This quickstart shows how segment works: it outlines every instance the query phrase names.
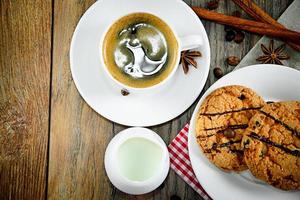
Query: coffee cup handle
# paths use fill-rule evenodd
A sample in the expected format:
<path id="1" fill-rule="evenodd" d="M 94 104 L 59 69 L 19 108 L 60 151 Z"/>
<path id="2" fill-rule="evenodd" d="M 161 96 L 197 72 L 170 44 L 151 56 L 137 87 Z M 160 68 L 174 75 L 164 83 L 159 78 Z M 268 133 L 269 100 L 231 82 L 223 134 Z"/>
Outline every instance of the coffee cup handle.
<path id="1" fill-rule="evenodd" d="M 203 44 L 203 40 L 201 36 L 199 35 L 187 35 L 189 36 L 185 36 L 179 37 L 180 43 L 180 50 L 183 51 L 196 48 L 201 46 Z"/>

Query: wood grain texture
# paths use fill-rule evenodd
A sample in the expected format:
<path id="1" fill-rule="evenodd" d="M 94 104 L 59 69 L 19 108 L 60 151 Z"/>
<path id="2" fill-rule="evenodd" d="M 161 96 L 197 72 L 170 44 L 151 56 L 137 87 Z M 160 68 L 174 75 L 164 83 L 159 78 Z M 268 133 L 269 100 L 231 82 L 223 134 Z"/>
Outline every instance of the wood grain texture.
<path id="1" fill-rule="evenodd" d="M 95 113 L 84 101 L 80 96 L 72 80 L 69 63 L 69 49 L 72 35 L 77 23 L 84 12 L 94 1 L 87 1 L 70 0 L 66 1 L 55 1 L 54 8 L 54 27 L 53 50 L 52 88 L 51 111 L 49 172 L 48 189 L 48 199 L 108 199 L 112 188 L 105 174 L 103 163 L 105 148 L 112 137 L 112 123 Z"/>
<path id="2" fill-rule="evenodd" d="M 51 56 L 51 23 L 52 13 L 51 0 L 27 1 L 23 0 L 15 1 L 0 1 L 0 199 L 44 199 L 46 186 L 48 133 L 48 119 L 49 103 Z"/>

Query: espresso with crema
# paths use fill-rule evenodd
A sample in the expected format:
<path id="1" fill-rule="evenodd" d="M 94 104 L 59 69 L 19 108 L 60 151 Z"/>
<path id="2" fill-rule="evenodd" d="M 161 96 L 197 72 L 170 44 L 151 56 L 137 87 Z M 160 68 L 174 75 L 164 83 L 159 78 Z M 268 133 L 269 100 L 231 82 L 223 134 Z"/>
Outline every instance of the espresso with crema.
<path id="1" fill-rule="evenodd" d="M 145 13 L 134 13 L 123 17 L 116 21 L 109 29 L 104 38 L 102 51 L 105 65 L 111 75 L 118 81 L 128 86 L 136 88 L 144 88 L 153 86 L 161 82 L 167 78 L 175 67 L 178 57 L 178 43 L 176 37 L 170 27 L 161 19 L 151 14 Z"/>

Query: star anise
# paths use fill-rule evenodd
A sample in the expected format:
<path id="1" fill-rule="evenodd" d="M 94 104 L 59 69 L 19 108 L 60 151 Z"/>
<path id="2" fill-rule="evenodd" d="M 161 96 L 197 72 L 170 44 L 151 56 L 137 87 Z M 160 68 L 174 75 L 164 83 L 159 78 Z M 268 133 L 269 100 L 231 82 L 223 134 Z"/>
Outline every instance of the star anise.
<path id="1" fill-rule="evenodd" d="M 282 65 L 284 64 L 280 61 L 282 60 L 286 60 L 290 58 L 289 57 L 286 53 L 283 52 L 285 47 L 285 44 L 280 45 L 280 46 L 275 49 L 274 48 L 274 41 L 272 40 L 270 40 L 269 47 L 268 49 L 264 44 L 261 44 L 261 48 L 264 55 L 258 57 L 256 60 L 261 62 L 265 64 L 267 63 L 270 64 L 278 64 Z"/>
<path id="2" fill-rule="evenodd" d="M 187 74 L 189 69 L 189 65 L 191 65 L 196 68 L 197 68 L 197 62 L 195 60 L 196 57 L 201 57 L 201 53 L 198 51 L 192 51 L 188 50 L 186 51 L 182 51 L 181 54 L 181 58 L 180 62 L 182 65 L 184 73 Z"/>

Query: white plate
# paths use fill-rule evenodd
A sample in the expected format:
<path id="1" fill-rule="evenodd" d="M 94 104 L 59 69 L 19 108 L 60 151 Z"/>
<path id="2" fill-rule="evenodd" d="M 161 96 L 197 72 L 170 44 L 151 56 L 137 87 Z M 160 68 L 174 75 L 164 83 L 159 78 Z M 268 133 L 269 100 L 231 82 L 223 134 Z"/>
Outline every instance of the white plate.
<path id="1" fill-rule="evenodd" d="M 189 154 L 193 169 L 197 178 L 206 191 L 213 199 L 232 200 L 232 199 L 255 200 L 259 199 L 266 200 L 285 200 L 300 199 L 300 191 L 292 191 L 288 192 L 277 189 L 258 180 L 251 176 L 249 172 L 245 172 L 240 174 L 224 172 L 213 165 L 209 161 L 202 153 L 196 141 L 195 134 L 195 126 L 197 113 L 200 106 L 205 97 L 214 90 L 223 86 L 236 84 L 245 86 L 251 88 L 259 94 L 266 100 L 278 101 L 285 100 L 300 100 L 300 71 L 287 67 L 275 65 L 253 65 L 232 72 L 223 77 L 210 87 L 199 101 L 196 107 L 191 120 L 188 142 Z"/>
<path id="2" fill-rule="evenodd" d="M 81 18 L 75 30 L 72 40 L 70 50 L 70 63 L 73 79 L 79 92 L 86 102 L 98 113 L 110 120 L 124 125 L 133 126 L 150 126 L 159 124 L 172 119 L 184 112 L 196 99 L 200 93 L 206 81 L 208 75 L 210 62 L 210 49 L 206 32 L 201 22 L 194 12 L 182 0 L 165 0 L 161 1 L 155 0 L 99 0 L 91 6 Z M 173 27 L 179 36 L 193 34 L 200 34 L 203 38 L 204 44 L 199 49 L 203 56 L 197 60 L 199 68 L 197 69 L 190 68 L 189 74 L 185 75 L 180 65 L 168 87 L 158 92 L 145 95 L 139 94 L 131 94 L 125 97 L 120 94 L 120 88 L 112 84 L 106 76 L 103 68 L 100 64 L 99 48 L 100 40 L 106 29 L 112 22 L 121 17 L 132 12 L 146 12 L 151 13 L 161 18 Z"/>

